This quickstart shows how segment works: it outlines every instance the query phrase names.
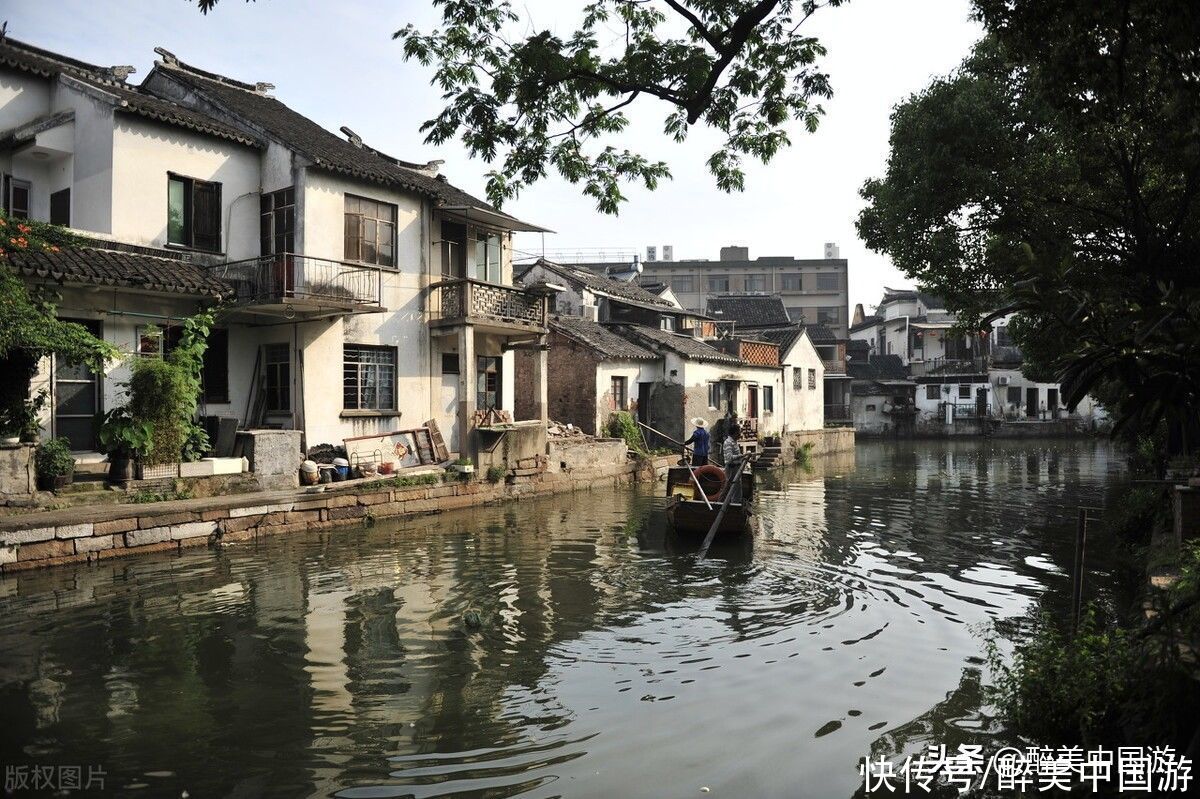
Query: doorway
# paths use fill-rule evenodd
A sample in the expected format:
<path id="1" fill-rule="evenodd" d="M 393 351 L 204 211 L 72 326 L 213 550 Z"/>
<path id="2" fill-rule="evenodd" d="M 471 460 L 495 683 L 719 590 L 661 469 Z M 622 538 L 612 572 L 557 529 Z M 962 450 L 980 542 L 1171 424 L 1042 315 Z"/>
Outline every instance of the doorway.
<path id="1" fill-rule="evenodd" d="M 1026 418 L 1037 418 L 1038 412 L 1038 390 L 1036 387 L 1026 388 Z"/>
<path id="2" fill-rule="evenodd" d="M 1047 399 L 1046 404 L 1048 412 L 1051 418 L 1057 418 L 1059 410 L 1059 391 L 1056 389 L 1047 389 Z"/>
<path id="3" fill-rule="evenodd" d="M 98 415 L 102 411 L 99 376 L 85 365 L 69 365 L 56 358 L 54 373 L 54 436 L 67 438 L 73 451 L 94 451 L 98 445 L 97 435 Z M 84 326 L 90 333 L 98 338 L 102 336 L 102 326 L 98 320 L 64 319 Z"/>
<path id="4" fill-rule="evenodd" d="M 637 419 L 644 424 L 651 424 L 650 404 L 651 402 L 651 389 L 653 384 L 649 382 L 638 382 L 637 410 Z"/>
<path id="5" fill-rule="evenodd" d="M 477 356 L 477 391 L 476 410 L 502 409 L 503 405 L 501 386 L 501 358 L 497 356 Z"/>
<path id="6" fill-rule="evenodd" d="M 759 419 L 759 405 L 758 401 L 759 395 L 759 387 L 756 385 L 750 385 L 748 388 L 748 419 Z"/>

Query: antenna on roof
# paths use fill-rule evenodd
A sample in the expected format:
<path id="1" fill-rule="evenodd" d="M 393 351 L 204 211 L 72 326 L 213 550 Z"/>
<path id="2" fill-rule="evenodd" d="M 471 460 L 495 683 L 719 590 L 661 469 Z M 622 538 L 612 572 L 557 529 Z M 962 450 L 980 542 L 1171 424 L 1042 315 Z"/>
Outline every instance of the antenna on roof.
<path id="1" fill-rule="evenodd" d="M 340 131 L 346 135 L 350 143 L 359 148 L 364 147 L 362 138 L 347 126 L 341 126 Z"/>
<path id="2" fill-rule="evenodd" d="M 177 57 L 171 52 L 161 47 L 155 47 L 154 52 L 159 55 L 166 64 L 177 66 L 179 62 Z"/>

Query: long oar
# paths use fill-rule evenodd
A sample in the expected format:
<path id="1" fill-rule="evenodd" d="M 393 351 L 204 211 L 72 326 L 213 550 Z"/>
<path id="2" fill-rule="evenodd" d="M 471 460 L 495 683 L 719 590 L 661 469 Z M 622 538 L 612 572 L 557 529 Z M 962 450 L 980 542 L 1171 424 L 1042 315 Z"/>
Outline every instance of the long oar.
<path id="1" fill-rule="evenodd" d="M 734 495 L 734 488 L 738 483 L 741 474 L 748 460 L 743 457 L 728 484 L 725 497 L 717 516 L 706 537 L 698 553 L 698 559 L 703 561 L 713 540 Z"/>
<path id="2" fill-rule="evenodd" d="M 639 421 L 639 425 L 669 441 L 682 447 L 685 453 L 684 465 L 689 471 L 693 483 L 699 493 L 700 497 L 705 503 L 708 510 L 712 511 L 712 505 L 708 498 L 706 493 L 699 483 L 698 478 L 695 471 L 686 458 L 686 451 L 690 448 L 686 444 L 675 440 L 663 433 Z"/>

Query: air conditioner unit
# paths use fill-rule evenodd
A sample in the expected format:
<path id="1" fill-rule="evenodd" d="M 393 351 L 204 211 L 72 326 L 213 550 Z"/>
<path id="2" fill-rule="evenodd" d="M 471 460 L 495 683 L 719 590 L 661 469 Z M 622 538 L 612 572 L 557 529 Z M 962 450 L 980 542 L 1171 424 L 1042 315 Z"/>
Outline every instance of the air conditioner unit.
<path id="1" fill-rule="evenodd" d="M 997 381 L 999 386 L 1007 386 L 1010 381 L 1010 376 L 999 376 Z"/>

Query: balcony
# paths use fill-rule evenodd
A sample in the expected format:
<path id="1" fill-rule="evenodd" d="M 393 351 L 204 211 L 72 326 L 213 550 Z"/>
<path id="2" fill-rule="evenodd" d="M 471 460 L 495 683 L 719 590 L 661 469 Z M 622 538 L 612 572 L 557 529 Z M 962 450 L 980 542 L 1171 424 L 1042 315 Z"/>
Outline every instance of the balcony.
<path id="1" fill-rule="evenodd" d="M 846 367 L 845 360 L 830 360 L 822 359 L 822 364 L 824 369 L 824 373 L 826 377 L 842 376 L 846 374 Z"/>
<path id="2" fill-rule="evenodd" d="M 845 426 L 852 425 L 853 419 L 849 404 L 824 404 L 824 422 L 826 426 Z"/>
<path id="3" fill-rule="evenodd" d="M 928 360 L 912 360 L 909 365 L 911 376 L 915 377 L 937 375 L 979 374 L 985 372 L 987 368 L 984 358 L 948 358 L 939 356 Z"/>
<path id="4" fill-rule="evenodd" d="M 470 324 L 485 330 L 495 330 L 499 332 L 545 332 L 547 323 L 547 298 L 545 294 L 515 287 L 490 283 L 467 278 L 450 278 L 431 285 L 432 295 L 430 305 L 432 327 L 439 328 Z"/>
<path id="5" fill-rule="evenodd" d="M 380 268 L 308 256 L 286 253 L 221 264 L 211 267 L 214 276 L 232 286 L 234 293 L 233 303 L 256 313 L 315 318 L 348 314 L 378 312 L 382 310 L 382 281 Z"/>

